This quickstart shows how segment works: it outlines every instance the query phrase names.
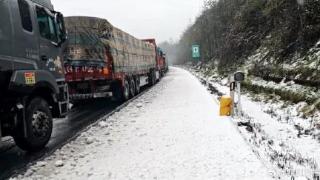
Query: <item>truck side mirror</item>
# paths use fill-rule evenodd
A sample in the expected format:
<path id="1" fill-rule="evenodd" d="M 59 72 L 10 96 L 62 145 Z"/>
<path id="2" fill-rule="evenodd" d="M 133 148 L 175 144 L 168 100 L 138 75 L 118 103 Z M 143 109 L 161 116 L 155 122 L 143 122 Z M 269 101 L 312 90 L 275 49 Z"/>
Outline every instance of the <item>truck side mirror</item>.
<path id="1" fill-rule="evenodd" d="M 58 43 L 60 46 L 63 43 L 67 40 L 67 35 L 64 22 L 64 18 L 62 14 L 58 12 L 56 12 L 55 19 L 57 26 L 59 42 Z"/>

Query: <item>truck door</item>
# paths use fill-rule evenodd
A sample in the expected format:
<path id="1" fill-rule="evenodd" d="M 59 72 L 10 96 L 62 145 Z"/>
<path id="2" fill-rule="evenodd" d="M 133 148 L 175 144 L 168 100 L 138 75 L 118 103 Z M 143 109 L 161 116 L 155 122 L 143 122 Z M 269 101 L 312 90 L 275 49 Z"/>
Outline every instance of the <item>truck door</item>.
<path id="1" fill-rule="evenodd" d="M 39 29 L 40 38 L 39 39 L 39 47 L 40 59 L 42 68 L 50 71 L 58 80 L 60 79 L 64 79 L 63 61 L 62 50 L 62 49 L 59 44 L 59 29 L 58 25 L 55 20 L 55 14 L 44 8 L 39 6 L 36 6 L 36 11 L 37 21 Z"/>
<path id="2" fill-rule="evenodd" d="M 12 57 L 12 30 L 10 12 L 9 13 L 10 3 L 9 5 L 10 0 L 1 0 L 0 3 L 0 100 L 3 94 L 4 96 L 4 92 L 7 88 L 7 86 L 9 82 L 10 70 L 11 72 L 13 68 Z"/>
<path id="3" fill-rule="evenodd" d="M 37 63 L 39 55 L 38 52 L 38 38 L 35 34 L 34 22 L 32 21 L 33 13 L 32 8 L 32 4 L 30 1 L 22 0 L 9 0 L 10 8 L 11 19 L 12 35 L 12 54 L 13 70 L 32 70 L 37 69 Z"/>
<path id="4" fill-rule="evenodd" d="M 4 69 L 8 70 L 12 70 L 11 58 L 9 58 L 12 54 L 12 43 L 11 39 L 12 37 L 11 19 L 9 11 L 9 0 L 4 0 L 0 1 L 0 70 L 4 70 Z"/>

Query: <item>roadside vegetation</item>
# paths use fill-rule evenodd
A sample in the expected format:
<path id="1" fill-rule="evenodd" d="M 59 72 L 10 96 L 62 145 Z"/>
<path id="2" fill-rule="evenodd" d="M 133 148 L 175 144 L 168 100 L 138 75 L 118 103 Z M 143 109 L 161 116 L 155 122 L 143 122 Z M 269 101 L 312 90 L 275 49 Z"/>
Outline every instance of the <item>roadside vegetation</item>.
<path id="1" fill-rule="evenodd" d="M 244 87 L 249 91 L 256 93 L 275 94 L 286 100 L 296 103 L 304 101 L 310 106 L 305 109 L 319 109 L 320 65 L 320 1 L 316 0 L 220 0 L 218 1 L 208 0 L 201 15 L 185 31 L 177 43 L 166 44 L 166 48 L 178 50 L 172 57 L 177 64 L 182 64 L 188 62 L 192 62 L 207 70 L 206 74 L 209 75 L 215 73 L 225 77 L 231 72 L 238 70 L 246 71 L 248 77 Z M 198 63 L 191 59 L 191 48 L 192 44 L 201 44 L 201 61 Z"/>

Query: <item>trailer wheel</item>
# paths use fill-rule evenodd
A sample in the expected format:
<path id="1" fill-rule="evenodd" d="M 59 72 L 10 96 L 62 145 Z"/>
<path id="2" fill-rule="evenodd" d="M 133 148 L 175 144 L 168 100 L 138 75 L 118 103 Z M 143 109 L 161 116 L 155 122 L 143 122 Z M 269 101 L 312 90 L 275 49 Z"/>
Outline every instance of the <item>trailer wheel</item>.
<path id="1" fill-rule="evenodd" d="M 123 86 L 120 84 L 115 86 L 113 90 L 114 95 L 117 101 L 119 101 L 123 102 L 129 100 L 130 96 L 130 87 L 129 83 L 127 79 L 124 80 L 124 84 Z"/>
<path id="2" fill-rule="evenodd" d="M 136 91 L 135 80 L 134 78 L 130 78 L 130 97 L 134 97 L 136 95 Z"/>
<path id="3" fill-rule="evenodd" d="M 149 86 L 151 86 L 155 85 L 156 81 L 156 75 L 154 70 L 151 70 L 149 76 Z"/>
<path id="4" fill-rule="evenodd" d="M 130 99 L 130 87 L 129 83 L 127 79 L 125 79 L 124 86 L 122 92 L 122 97 L 123 101 L 126 101 Z"/>
<path id="5" fill-rule="evenodd" d="M 53 124 L 51 111 L 50 111 L 48 103 L 42 98 L 37 97 L 32 99 L 28 105 L 25 111 L 25 127 L 22 119 L 20 119 L 18 125 L 17 130 L 15 135 L 13 136 L 17 146 L 26 151 L 35 152 L 40 150 L 44 148 L 49 141 L 51 137 Z"/>
<path id="6" fill-rule="evenodd" d="M 140 92 L 140 77 L 139 76 L 135 78 L 135 84 L 136 90 L 136 94 L 139 94 Z"/>
<path id="7" fill-rule="evenodd" d="M 161 70 L 160 73 L 162 79 L 165 75 L 164 71 Z"/>

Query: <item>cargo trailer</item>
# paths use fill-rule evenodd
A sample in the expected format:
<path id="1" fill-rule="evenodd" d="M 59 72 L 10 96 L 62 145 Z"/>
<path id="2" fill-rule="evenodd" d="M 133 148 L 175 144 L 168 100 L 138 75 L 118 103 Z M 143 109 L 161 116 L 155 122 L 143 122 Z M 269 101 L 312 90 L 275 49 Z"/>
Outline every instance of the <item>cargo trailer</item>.
<path id="1" fill-rule="evenodd" d="M 107 20 L 94 17 L 89 17 L 76 16 L 64 18 L 69 39 L 67 51 L 65 53 L 65 58 L 66 80 L 68 84 L 70 97 L 74 102 L 86 99 L 106 97 L 111 96 L 119 100 L 125 101 L 139 93 L 142 86 L 147 85 L 154 85 L 159 77 L 160 72 L 157 66 L 157 53 L 155 43 L 140 40 L 121 30 L 110 24 Z"/>

